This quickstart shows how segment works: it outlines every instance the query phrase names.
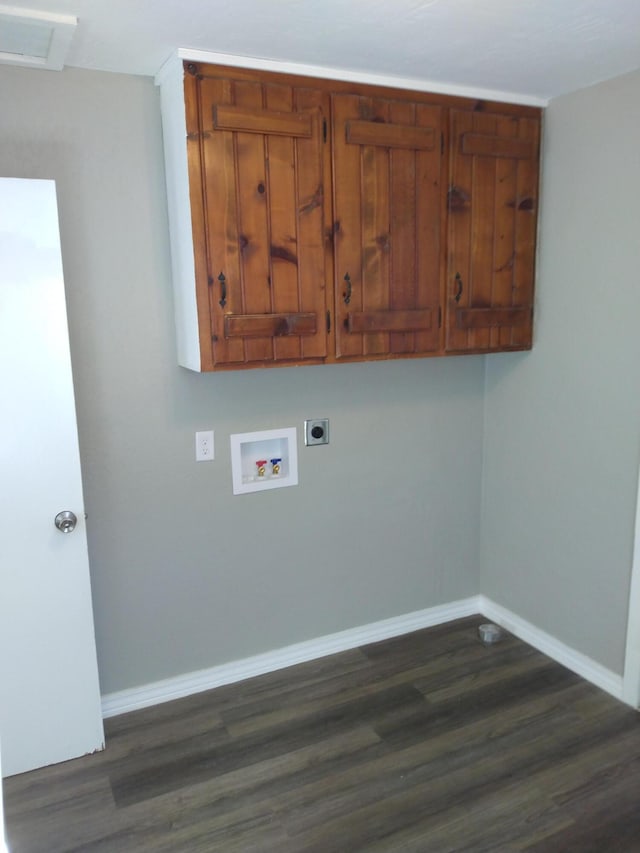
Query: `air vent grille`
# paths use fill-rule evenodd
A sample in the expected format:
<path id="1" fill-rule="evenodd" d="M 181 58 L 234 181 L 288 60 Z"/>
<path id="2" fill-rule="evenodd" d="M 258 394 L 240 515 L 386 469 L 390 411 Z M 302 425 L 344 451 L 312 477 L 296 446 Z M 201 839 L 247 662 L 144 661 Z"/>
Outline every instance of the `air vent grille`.
<path id="1" fill-rule="evenodd" d="M 77 18 L 67 15 L 48 13 L 0 5 L 0 62 L 59 71 L 63 68 L 71 41 L 77 25 Z"/>

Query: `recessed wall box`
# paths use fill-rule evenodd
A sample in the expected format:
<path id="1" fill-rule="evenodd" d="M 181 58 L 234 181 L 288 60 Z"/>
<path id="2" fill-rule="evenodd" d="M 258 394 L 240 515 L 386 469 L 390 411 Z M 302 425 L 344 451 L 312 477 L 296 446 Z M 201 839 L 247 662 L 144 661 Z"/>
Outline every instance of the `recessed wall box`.
<path id="1" fill-rule="evenodd" d="M 233 494 L 240 494 L 298 485 L 297 440 L 295 428 L 277 429 L 230 435 L 233 490 Z"/>

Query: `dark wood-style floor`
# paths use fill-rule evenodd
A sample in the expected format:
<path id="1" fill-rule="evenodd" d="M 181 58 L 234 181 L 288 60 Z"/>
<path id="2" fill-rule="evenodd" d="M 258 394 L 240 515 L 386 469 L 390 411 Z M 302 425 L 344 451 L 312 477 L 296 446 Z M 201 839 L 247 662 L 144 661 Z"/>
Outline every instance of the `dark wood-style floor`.
<path id="1" fill-rule="evenodd" d="M 6 819 L 11 853 L 216 853 L 369 853 L 471 851 L 568 851 L 602 853 L 640 851 L 640 715 L 511 636 L 489 648 L 478 642 L 477 617 L 422 631 L 108 720 L 106 752 L 5 780 Z"/>

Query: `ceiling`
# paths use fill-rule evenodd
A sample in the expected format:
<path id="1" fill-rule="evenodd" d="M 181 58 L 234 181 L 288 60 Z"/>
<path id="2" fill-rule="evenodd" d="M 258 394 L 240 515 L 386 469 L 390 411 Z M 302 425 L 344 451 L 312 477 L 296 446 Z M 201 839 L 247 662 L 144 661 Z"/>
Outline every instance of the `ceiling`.
<path id="1" fill-rule="evenodd" d="M 153 76 L 178 47 L 236 55 L 338 70 L 341 76 L 359 78 L 371 74 L 446 91 L 458 87 L 475 92 L 499 93 L 525 102 L 546 103 L 549 99 L 640 67 L 640 0 L 10 0 L 11 7 L 78 16 L 78 22 L 65 63 L 69 66 Z"/>

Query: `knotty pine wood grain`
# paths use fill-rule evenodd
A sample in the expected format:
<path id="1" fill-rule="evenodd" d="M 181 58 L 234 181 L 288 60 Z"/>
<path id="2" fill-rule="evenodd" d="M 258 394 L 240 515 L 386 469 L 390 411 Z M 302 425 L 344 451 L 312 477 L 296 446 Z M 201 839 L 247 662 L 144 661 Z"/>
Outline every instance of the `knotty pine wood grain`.
<path id="1" fill-rule="evenodd" d="M 498 851 L 629 853 L 640 850 L 640 721 L 638 714 L 510 635 L 493 647 L 484 647 L 476 636 L 481 617 L 473 617 L 293 667 L 106 721 L 107 745 L 105 752 L 5 780 L 6 822 L 12 853 L 254 853 L 428 853 Z"/>

